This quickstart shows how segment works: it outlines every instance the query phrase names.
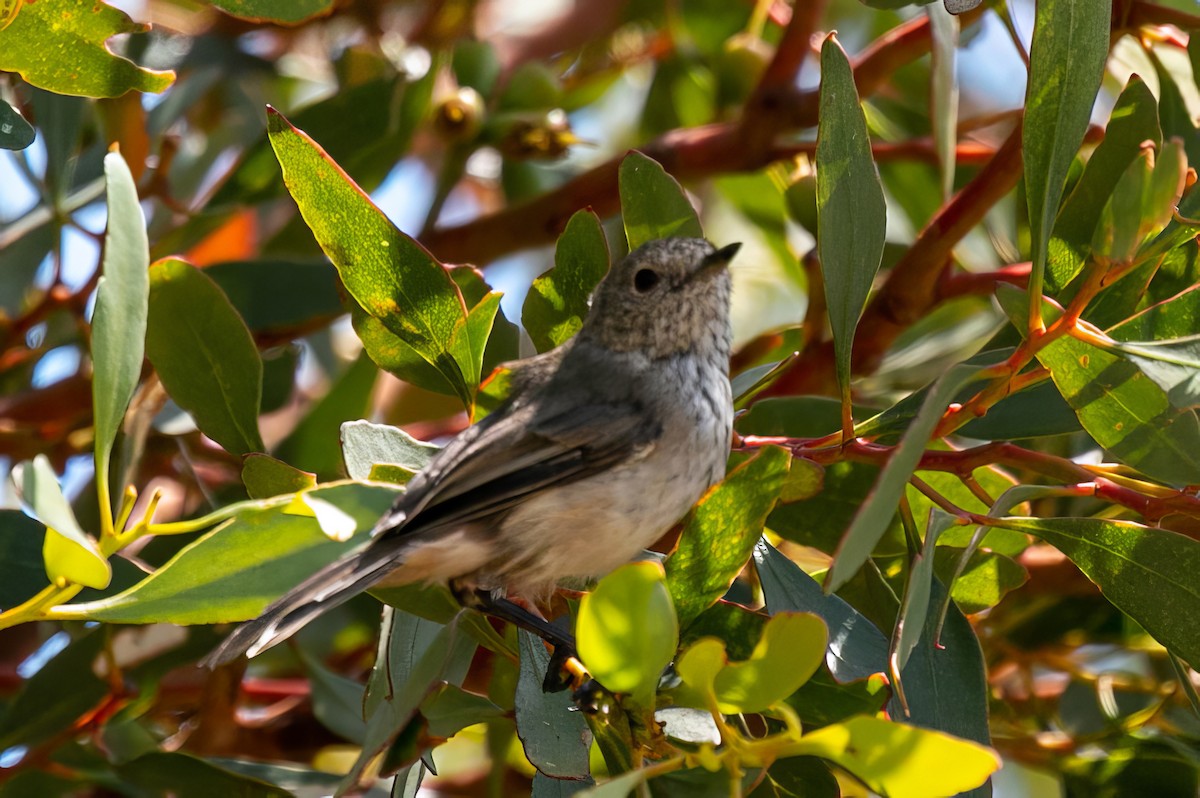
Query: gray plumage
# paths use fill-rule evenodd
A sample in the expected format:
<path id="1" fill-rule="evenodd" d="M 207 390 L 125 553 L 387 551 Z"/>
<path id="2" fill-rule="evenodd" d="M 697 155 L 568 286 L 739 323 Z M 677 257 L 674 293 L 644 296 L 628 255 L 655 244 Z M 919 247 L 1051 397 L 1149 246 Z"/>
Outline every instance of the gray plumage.
<path id="1" fill-rule="evenodd" d="M 246 653 L 252 656 L 286 638 L 321 613 L 376 584 L 452 582 L 461 587 L 497 588 L 531 600 L 546 596 L 563 577 L 599 577 L 631 559 L 665 533 L 724 472 L 732 426 L 732 400 L 728 372 L 730 345 L 728 264 L 738 245 L 717 250 L 705 240 L 677 238 L 648 242 L 612 268 L 595 292 L 591 310 L 578 336 L 552 352 L 512 364 L 512 395 L 498 410 L 459 435 L 436 456 L 377 523 L 366 548 L 328 565 L 268 607 L 260 618 L 238 627 L 204 662 L 211 667 Z"/>

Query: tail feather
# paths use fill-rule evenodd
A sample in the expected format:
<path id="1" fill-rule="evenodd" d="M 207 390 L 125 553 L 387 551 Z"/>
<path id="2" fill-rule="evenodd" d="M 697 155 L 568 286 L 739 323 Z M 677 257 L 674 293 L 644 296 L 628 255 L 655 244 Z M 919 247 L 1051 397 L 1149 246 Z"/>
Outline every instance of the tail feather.
<path id="1" fill-rule="evenodd" d="M 244 654 L 252 657 L 288 638 L 322 613 L 347 601 L 380 579 L 401 563 L 403 547 L 390 541 L 377 540 L 365 549 L 350 557 L 332 562 L 267 607 L 259 618 L 241 624 L 213 651 L 201 661 L 201 665 L 210 669 L 229 662 Z"/>

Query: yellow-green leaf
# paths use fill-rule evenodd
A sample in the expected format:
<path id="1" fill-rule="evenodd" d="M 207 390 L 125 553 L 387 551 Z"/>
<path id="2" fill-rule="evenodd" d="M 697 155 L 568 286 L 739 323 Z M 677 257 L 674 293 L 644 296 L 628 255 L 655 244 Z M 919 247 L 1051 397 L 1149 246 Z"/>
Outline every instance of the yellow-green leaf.
<path id="1" fill-rule="evenodd" d="M 61 490 L 54 471 L 45 455 L 39 455 L 33 460 L 20 465 L 13 471 L 13 477 L 19 491 L 33 513 L 47 528 L 43 548 L 43 558 L 47 575 L 51 582 L 65 581 L 100 589 L 107 587 L 111 579 L 112 572 L 110 564 L 100 552 L 94 539 L 82 530 Z"/>
<path id="2" fill-rule="evenodd" d="M 979 786 L 1000 767 L 1001 761 L 995 752 L 984 746 L 939 732 L 860 715 L 841 723 L 835 723 L 806 735 L 788 748 L 787 755 L 817 756 L 832 761 L 864 782 L 871 790 L 891 798 L 929 798 L 933 796 L 952 796 Z"/>
<path id="3" fill-rule="evenodd" d="M 670 594 L 665 586 L 662 566 L 653 562 L 637 562 L 623 566 L 600 581 L 594 590 L 582 598 L 576 628 L 579 655 L 592 675 L 608 689 L 615 692 L 632 694 L 634 700 L 644 705 L 649 704 L 663 670 L 674 656 L 678 642 L 678 625 Z"/>
<path id="4" fill-rule="evenodd" d="M 125 13 L 98 0 L 37 0 L 23 5 L 7 27 L 0 28 L 0 71 L 17 72 L 30 84 L 61 94 L 95 97 L 117 97 L 131 90 L 158 93 L 168 87 L 174 80 L 174 72 L 145 69 L 110 51 L 106 43 L 111 37 L 121 34 L 144 32 L 149 27 L 132 22 Z"/>

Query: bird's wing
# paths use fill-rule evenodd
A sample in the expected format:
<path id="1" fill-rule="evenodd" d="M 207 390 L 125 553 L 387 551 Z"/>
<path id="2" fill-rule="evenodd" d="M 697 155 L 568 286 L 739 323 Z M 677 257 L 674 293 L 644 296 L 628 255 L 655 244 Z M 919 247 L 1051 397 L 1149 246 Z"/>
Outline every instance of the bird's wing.
<path id="1" fill-rule="evenodd" d="M 375 535 L 411 534 L 488 518 L 512 507 L 529 495 L 551 485 L 569 483 L 601 472 L 620 462 L 647 454 L 661 430 L 630 402 L 607 402 L 570 406 L 569 402 L 561 403 L 571 409 L 551 413 L 546 406 L 527 406 L 498 417 L 491 416 L 461 435 L 433 459 L 375 528 Z"/>

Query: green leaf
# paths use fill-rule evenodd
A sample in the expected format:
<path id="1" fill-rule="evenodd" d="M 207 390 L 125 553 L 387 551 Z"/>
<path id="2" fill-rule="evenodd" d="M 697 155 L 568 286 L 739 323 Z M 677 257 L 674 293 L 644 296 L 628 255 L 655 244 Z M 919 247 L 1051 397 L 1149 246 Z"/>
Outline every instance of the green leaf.
<path id="1" fill-rule="evenodd" d="M 704 237 L 697 214 L 680 185 L 658 163 L 639 152 L 633 151 L 622 160 L 619 169 L 619 189 L 622 217 L 630 251 L 652 240 L 669 237 Z"/>
<path id="2" fill-rule="evenodd" d="M 906 720 L 916 725 L 944 732 L 985 745 L 990 741 L 988 714 L 989 692 L 986 667 L 979 642 L 970 623 L 955 606 L 949 606 L 938 638 L 938 614 L 929 612 L 919 641 L 901 675 L 909 712 Z M 936 578 L 931 585 L 930 604 L 938 608 L 947 600 L 945 588 Z M 887 709 L 891 717 L 904 717 L 904 709 L 897 695 L 893 695 Z"/>
<path id="3" fill-rule="evenodd" d="M 441 447 L 414 438 L 399 428 L 358 420 L 342 423 L 341 431 L 342 452 L 348 474 L 352 479 L 365 480 L 370 478 L 373 466 L 380 464 L 389 464 L 398 466 L 411 475 L 423 469 Z"/>
<path id="4" fill-rule="evenodd" d="M 917 644 L 926 623 L 934 574 L 934 558 L 936 542 L 941 533 L 954 524 L 954 517 L 936 508 L 930 511 L 930 519 L 926 529 L 922 550 L 916 554 L 910 567 L 901 608 L 893 635 L 893 656 L 896 669 L 903 670 Z"/>
<path id="5" fill-rule="evenodd" d="M 22 150 L 32 144 L 35 138 L 35 130 L 11 105 L 0 99 L 0 148 L 11 150 Z"/>
<path id="6" fill-rule="evenodd" d="M 1165 392 L 1172 405 L 1180 409 L 1189 409 L 1200 405 L 1200 336 L 1190 336 L 1182 339 L 1133 342 L 1123 342 L 1113 348 L 1138 366 L 1141 371 Z"/>
<path id="7" fill-rule="evenodd" d="M 800 688 L 816 671 L 823 660 L 829 634 L 822 619 L 811 613 L 784 612 L 773 615 L 763 629 L 762 637 L 750 657 L 745 661 L 730 663 L 717 674 L 714 685 L 719 705 L 725 711 L 758 712 L 773 706 Z"/>
<path id="8" fill-rule="evenodd" d="M 1200 284 L 1147 308 L 1108 331 L 1110 336 L 1119 341 L 1160 340 L 1185 337 L 1200 329 Z"/>
<path id="9" fill-rule="evenodd" d="M 40 0 L 26 3 L 7 27 L 0 29 L 0 71 L 17 72 L 30 84 L 61 94 L 94 97 L 117 97 L 131 90 L 157 93 L 167 88 L 174 80 L 174 72 L 145 69 L 111 52 L 106 45 L 107 40 L 119 34 L 142 33 L 150 26 L 133 23 L 125 13 L 109 5 L 91 0 Z"/>
<path id="10" fill-rule="evenodd" d="M 583 596 L 576 624 L 576 632 L 579 654 L 592 676 L 612 692 L 629 693 L 637 703 L 648 706 L 663 670 L 671 661 L 677 648 L 679 628 L 670 594 L 665 585 L 663 567 L 653 562 L 635 562 L 623 566 L 602 579 L 593 591 Z"/>
<path id="11" fill-rule="evenodd" d="M 550 665 L 550 656 L 540 639 L 531 633 L 521 630 L 519 634 L 520 652 L 520 668 L 514 701 L 516 730 L 527 758 L 541 773 L 560 779 L 586 779 L 589 775 L 589 748 L 591 733 L 582 713 L 573 711 L 573 704 L 561 693 L 545 693 L 542 688 L 544 678 Z"/>
<path id="12" fill-rule="evenodd" d="M 825 661 L 834 678 L 843 683 L 864 679 L 887 670 L 888 641 L 879 629 L 844 600 L 835 595 L 826 595 L 816 581 L 762 538 L 756 547 L 754 556 L 767 607 L 772 614 L 785 611 L 814 613 L 823 619 L 829 631 L 829 643 Z"/>
<path id="13" fill-rule="evenodd" d="M 791 744 L 783 755 L 809 755 L 824 758 L 843 768 L 865 783 L 873 791 L 894 798 L 925 798 L 932 795 L 953 795 L 979 786 L 1002 765 L 999 758 L 990 748 L 941 733 L 871 717 L 861 716 L 805 734 L 799 741 Z"/>
<path id="14" fill-rule="evenodd" d="M 1122 176 L 1097 225 L 1092 244 L 1096 256 L 1115 263 L 1131 263 L 1144 243 L 1161 232 L 1171 220 L 1184 187 L 1187 169 L 1182 142 L 1178 139 L 1171 139 L 1162 146 L 1156 161 L 1153 151 L 1143 150 Z"/>
<path id="15" fill-rule="evenodd" d="M 470 399 L 468 405 L 473 407 L 473 399 L 481 381 L 481 372 L 486 347 L 500 304 L 501 294 L 497 292 L 490 292 L 473 307 L 464 319 L 460 320 L 456 326 L 448 347 L 453 356 L 466 387 L 467 394 Z"/>
<path id="16" fill-rule="evenodd" d="M 370 529 L 395 498 L 396 490 L 382 486 L 347 483 L 319 487 L 307 494 L 323 500 L 349 515 L 357 524 L 357 535 L 350 544 L 331 541 L 311 515 L 295 515 L 277 501 L 250 502 L 236 516 L 184 547 L 172 559 L 129 590 L 106 599 L 54 608 L 50 614 L 60 618 L 99 620 L 117 623 L 142 623 L 209 624 L 254 619 L 268 605 L 315 571 L 363 542 Z"/>
<path id="17" fill-rule="evenodd" d="M 774 446 L 761 448 L 752 458 L 737 467 L 703 497 L 686 518 L 677 549 L 665 562 L 666 580 L 680 625 L 685 628 L 700 612 L 724 595 L 751 555 L 788 474 L 791 458 L 787 450 Z"/>
<path id="18" fill-rule="evenodd" d="M 1195 412 L 1172 407 L 1165 391 L 1146 377 L 1132 361 L 1065 335 L 1039 350 L 1036 357 L 1048 369 L 1059 391 L 1075 411 L 1082 425 L 1099 445 L 1116 457 L 1152 477 L 1174 485 L 1200 484 L 1200 423 Z M 1019 290 L 1002 286 L 995 295 L 1019 330 L 1025 330 L 1025 307 Z M 1047 318 L 1057 312 L 1047 307 Z"/>
<path id="19" fill-rule="evenodd" d="M 47 576 L 53 584 L 63 580 L 99 589 L 107 588 L 112 576 L 112 569 L 107 559 L 101 554 L 95 540 L 83 531 L 59 485 L 56 475 L 47 457 L 40 454 L 31 461 L 20 464 L 13 472 L 13 479 L 26 504 L 31 508 L 36 518 L 47 526 L 43 547 L 43 558 Z"/>
<path id="20" fill-rule="evenodd" d="M 778 760 L 771 764 L 761 783 L 749 794 L 749 798 L 803 798 L 840 797 L 842 793 L 838 781 L 826 763 L 815 757 L 794 756 Z"/>
<path id="21" fill-rule="evenodd" d="M 1200 542 L 1176 533 L 1125 521 L 1113 521 L 1095 518 L 1002 518 L 995 522 L 1008 528 L 1036 536 L 1063 552 L 1101 591 L 1112 604 L 1130 616 L 1166 647 L 1189 663 L 1200 662 L 1200 628 L 1192 620 L 1200 610 L 1200 588 L 1195 577 L 1200 564 Z"/>
<path id="22" fill-rule="evenodd" d="M 309 136 L 295 128 L 274 109 L 268 109 L 268 136 L 283 170 L 284 181 L 318 243 L 337 267 L 345 287 L 360 307 L 408 345 L 446 378 L 466 405 L 471 403 L 471 392 L 460 365 L 453 356 L 451 347 L 456 330 L 468 314 L 462 295 L 445 268 L 412 238 L 399 231 L 337 164 Z"/>
<path id="23" fill-rule="evenodd" d="M 261 398 L 263 364 L 249 330 L 220 288 L 200 270 L 182 260 L 165 259 L 150 266 L 150 296 L 145 350 L 169 395 L 192 416 L 201 431 L 233 454 L 260 452 L 265 448 L 258 430 L 258 411 Z"/>
<path id="24" fill-rule="evenodd" d="M 828 314 L 833 334 L 838 382 L 848 391 L 854 333 L 882 258 L 885 239 L 886 207 L 881 184 L 874 164 L 866 123 L 848 58 L 832 34 L 822 44 L 820 101 L 816 159 L 817 171 L 818 251 L 824 280 Z"/>
<path id="25" fill-rule="evenodd" d="M 263 499 L 285 494 L 295 493 L 313 488 L 317 484 L 315 474 L 297 469 L 269 455 L 258 453 L 251 453 L 244 458 L 241 477 L 251 499 Z"/>
<path id="26" fill-rule="evenodd" d="M 979 366 L 962 364 L 953 368 L 935 383 L 907 431 L 880 474 L 873 490 L 857 513 L 842 539 L 825 582 L 825 592 L 832 592 L 845 584 L 870 556 L 873 549 L 889 526 L 905 488 L 938 422 L 949 403 L 961 387 L 973 379 L 979 370 Z"/>
<path id="27" fill-rule="evenodd" d="M 294 25 L 328 12 L 332 8 L 333 0 L 212 0 L 212 5 L 233 16 L 252 22 L 274 22 L 290 25 Z"/>
<path id="28" fill-rule="evenodd" d="M 1117 101 L 1105 130 L 1105 136 L 1090 157 L 1078 182 L 1059 213 L 1049 244 L 1049 256 L 1046 278 L 1050 287 L 1057 289 L 1069 283 L 1082 268 L 1089 251 L 1098 219 L 1121 177 L 1138 156 L 1143 142 L 1150 141 L 1158 148 L 1162 138 L 1158 121 L 1157 102 L 1141 77 L 1133 74 Z"/>
<path id="29" fill-rule="evenodd" d="M 951 596 L 963 613 L 973 614 L 997 605 L 1010 592 L 1018 588 L 1028 580 L 1028 574 L 1024 567 L 1008 556 L 991 551 L 978 550 L 971 555 L 961 575 L 954 580 Z M 936 549 L 934 570 L 937 576 L 943 583 L 949 584 L 964 549 L 947 546 L 940 546 Z"/>
<path id="30" fill-rule="evenodd" d="M 106 491 L 111 451 L 125 413 L 140 379 L 147 326 L 149 286 L 149 257 L 145 222 L 132 176 L 120 154 L 113 152 L 104 157 L 107 188 L 108 220 L 102 268 L 92 320 L 92 385 L 95 433 L 95 462 L 98 490 Z"/>
<path id="31" fill-rule="evenodd" d="M 609 257 L 607 243 L 598 217 L 588 209 L 574 213 L 556 244 L 555 267 L 534 280 L 524 302 L 522 314 L 522 323 L 539 352 L 548 351 L 569 339 L 580 329 L 589 309 L 588 300 L 593 290 L 609 269 Z"/>
<path id="32" fill-rule="evenodd" d="M 1037 4 L 1030 56 L 1030 67 L 1022 135 L 1025 184 L 1028 204 L 1033 265 L 1029 285 L 1031 308 L 1039 308 L 1047 262 L 1049 241 L 1064 189 L 1068 171 L 1083 140 L 1102 77 L 1109 48 L 1111 0 L 1043 0 Z"/>

